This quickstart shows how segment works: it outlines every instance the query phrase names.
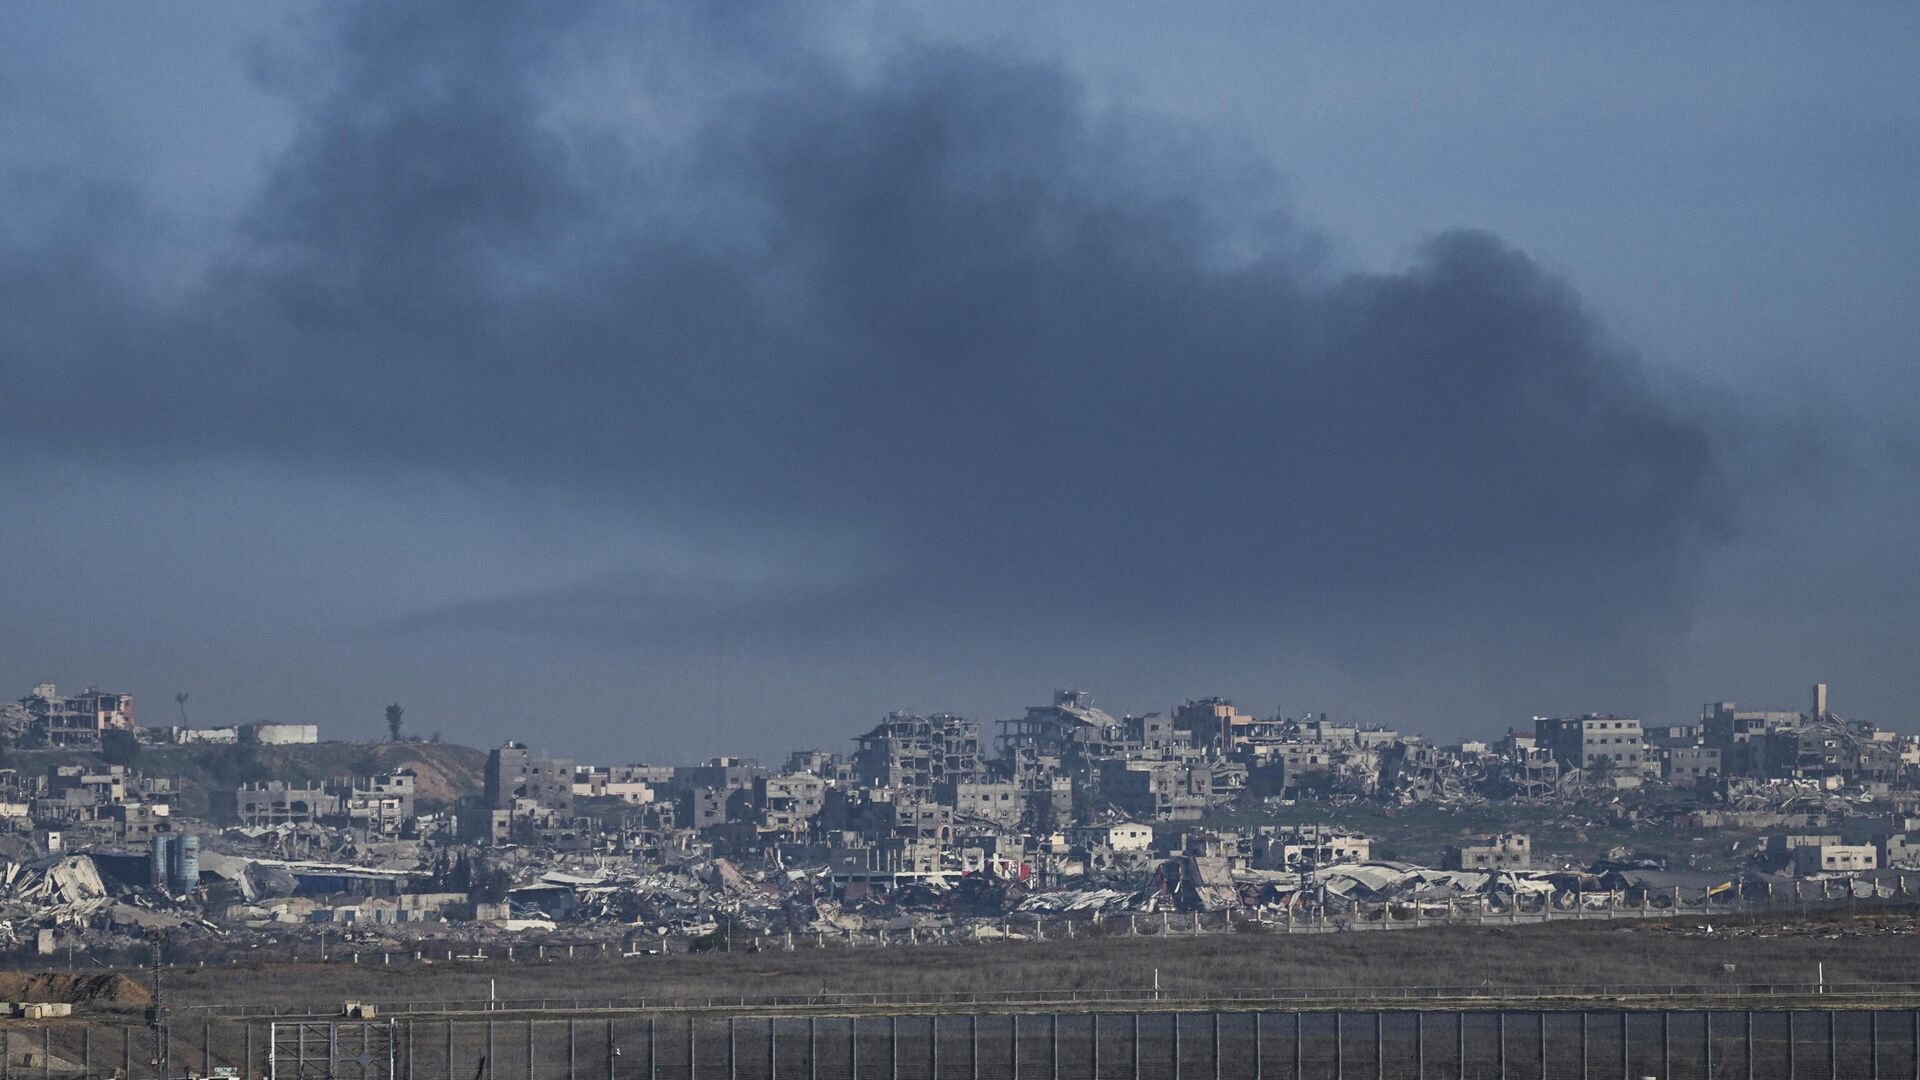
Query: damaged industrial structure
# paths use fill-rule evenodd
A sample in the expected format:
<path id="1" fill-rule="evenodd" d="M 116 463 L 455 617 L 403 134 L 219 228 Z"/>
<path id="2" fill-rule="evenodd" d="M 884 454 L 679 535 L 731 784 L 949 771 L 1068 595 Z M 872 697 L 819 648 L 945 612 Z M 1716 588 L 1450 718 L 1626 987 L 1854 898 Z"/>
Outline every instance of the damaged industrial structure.
<path id="1" fill-rule="evenodd" d="M 1256 719 L 1222 697 L 1186 701 L 1166 713 L 1112 716 L 1083 691 L 1066 690 L 993 728 L 957 715 L 893 712 L 853 738 L 850 751 L 796 750 L 776 767 L 727 756 L 692 765 L 582 763 L 539 755 L 517 740 L 490 750 L 476 788 L 449 799 L 422 800 L 410 768 L 316 780 L 259 774 L 202 794 L 203 815 L 189 815 L 176 780 L 95 759 L 118 738 L 158 745 L 313 745 L 311 726 L 259 724 L 217 730 L 139 726 L 129 695 L 39 686 L 0 718 L 12 763 L 59 751 L 59 763 L 0 771 L 0 947 L 37 949 L 130 947 L 153 930 L 204 939 L 207 949 L 344 946 L 466 955 L 519 942 L 588 944 L 629 953 L 732 947 L 734 940 L 825 945 L 871 936 L 950 941 L 1043 937 L 1089 923 L 1131 934 L 1204 926 L 1302 931 L 1494 918 L 1631 917 L 1669 912 L 1914 897 L 1920 883 L 1920 740 L 1832 714 L 1822 685 L 1806 711 L 1745 711 L 1727 701 L 1706 705 L 1697 723 L 1654 726 L 1623 716 L 1542 717 L 1495 740 L 1439 745 L 1415 734 L 1309 716 Z M 1415 820 L 1475 808 L 1527 807 L 1533 821 L 1610 828 L 1650 840 L 1575 858 L 1521 829 L 1454 838 L 1423 866 L 1339 819 L 1352 806 Z M 1743 835 L 1725 859 L 1684 864 L 1651 851 L 1676 829 Z"/>

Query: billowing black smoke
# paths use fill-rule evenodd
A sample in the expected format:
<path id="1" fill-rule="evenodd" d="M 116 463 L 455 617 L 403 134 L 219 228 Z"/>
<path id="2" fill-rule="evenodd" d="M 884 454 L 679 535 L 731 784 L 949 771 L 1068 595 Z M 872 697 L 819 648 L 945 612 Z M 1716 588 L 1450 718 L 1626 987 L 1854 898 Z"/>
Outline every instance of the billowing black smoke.
<path id="1" fill-rule="evenodd" d="M 1330 269 L 1241 156 L 1090 103 L 1062 70 L 952 47 L 906 46 L 876 65 L 839 64 L 779 16 L 725 26 L 667 23 L 586 5 L 369 5 L 344 18 L 289 86 L 302 120 L 204 282 L 183 299 L 144 303 L 106 252 L 51 242 L 6 253 L 0 368 L 8 386 L 6 453 L 79 453 L 61 434 L 72 402 L 106 397 L 151 418 L 83 451 L 142 461 L 233 459 L 350 474 L 410 469 L 560 488 L 646 516 L 837 551 L 852 568 L 816 575 L 803 555 L 764 590 L 687 596 L 645 580 L 594 582 L 575 593 L 481 598 L 406 624 L 562 629 L 575 620 L 643 642 L 723 612 L 738 627 L 868 644 L 946 629 L 1017 636 L 1039 651 L 1064 635 L 1161 640 L 1171 655 L 1227 647 L 1282 664 L 1301 652 L 1361 666 L 1411 663 L 1549 680 L 1588 670 L 1641 677 L 1684 629 L 1698 562 L 1730 529 L 1737 501 L 1713 435 L 1605 339 L 1570 288 L 1494 237 L 1467 231 L 1432 238 L 1409 267 L 1387 274 Z"/>

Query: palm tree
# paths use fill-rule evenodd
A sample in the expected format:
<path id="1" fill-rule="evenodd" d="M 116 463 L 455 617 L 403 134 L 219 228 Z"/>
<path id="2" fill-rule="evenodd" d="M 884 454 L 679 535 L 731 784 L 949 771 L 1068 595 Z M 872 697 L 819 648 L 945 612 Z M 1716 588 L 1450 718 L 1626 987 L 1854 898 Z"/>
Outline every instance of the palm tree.
<path id="1" fill-rule="evenodd" d="M 1600 755 L 1590 763 L 1588 770 L 1589 783 L 1596 787 L 1603 786 L 1611 786 L 1613 776 L 1616 771 L 1615 762 L 1611 755 Z"/>
<path id="2" fill-rule="evenodd" d="M 182 726 L 188 726 L 187 714 L 185 706 L 189 698 L 188 692 L 179 692 L 173 697 L 179 707 L 182 719 Z"/>
<path id="3" fill-rule="evenodd" d="M 386 707 L 385 716 L 390 733 L 391 741 L 399 741 L 403 720 L 404 708 L 396 702 Z"/>

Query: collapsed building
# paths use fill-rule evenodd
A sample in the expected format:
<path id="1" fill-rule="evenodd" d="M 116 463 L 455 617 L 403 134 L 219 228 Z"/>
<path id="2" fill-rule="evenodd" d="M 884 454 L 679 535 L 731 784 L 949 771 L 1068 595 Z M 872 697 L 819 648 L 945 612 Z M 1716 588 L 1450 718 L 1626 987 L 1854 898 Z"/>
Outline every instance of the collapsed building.
<path id="1" fill-rule="evenodd" d="M 1920 744 L 1830 713 L 1749 713 L 1719 702 L 1695 725 L 1652 726 L 1606 713 L 1541 719 L 1498 740 L 1443 746 L 1384 727 L 1335 722 L 1324 714 L 1256 718 L 1223 697 L 1196 698 L 1161 714 L 1114 717 L 1073 689 L 1002 723 L 990 748 L 978 722 L 949 714 L 891 713 L 853 739 L 851 752 L 795 751 L 778 770 L 729 756 L 690 765 L 573 763 L 509 742 L 489 752 L 479 794 L 424 809 L 410 769 L 311 781 L 261 776 L 209 794 L 209 820 L 186 818 L 170 782 L 122 765 L 60 764 L 35 773 L 0 769 L 0 836 L 12 874 L 0 896 L 0 938 L 50 928 L 91 941 L 120 940 L 161 925 L 200 933 L 469 935 L 569 932 L 687 938 L 744 928 L 763 933 L 828 933 L 886 926 L 1006 935 L 1006 920 L 1201 911 L 1256 918 L 1359 913 L 1381 903 L 1460 912 L 1511 911 L 1518 905 L 1659 902 L 1660 890 L 1779 888 L 1809 882 L 1846 891 L 1905 887 L 1898 870 L 1920 866 Z M 1332 823 L 1278 825 L 1279 811 L 1359 800 L 1383 809 L 1518 802 L 1580 807 L 1584 823 L 1773 829 L 1780 837 L 1728 875 L 1626 857 L 1576 870 L 1515 832 L 1455 844 L 1434 869 L 1391 858 L 1392 846 Z"/>

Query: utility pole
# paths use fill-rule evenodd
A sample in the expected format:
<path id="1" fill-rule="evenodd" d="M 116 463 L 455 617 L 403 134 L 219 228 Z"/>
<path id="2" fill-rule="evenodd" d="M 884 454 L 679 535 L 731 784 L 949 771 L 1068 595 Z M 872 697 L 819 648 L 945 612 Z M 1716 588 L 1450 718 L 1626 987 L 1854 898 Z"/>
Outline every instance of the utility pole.
<path id="1" fill-rule="evenodd" d="M 149 936 L 149 985 L 150 1001 L 145 1014 L 145 1020 L 150 1032 L 152 1047 L 152 1063 L 156 1080 L 165 1080 L 166 1074 L 165 1060 L 166 1054 L 161 972 L 164 936 L 161 932 L 156 931 Z"/>

